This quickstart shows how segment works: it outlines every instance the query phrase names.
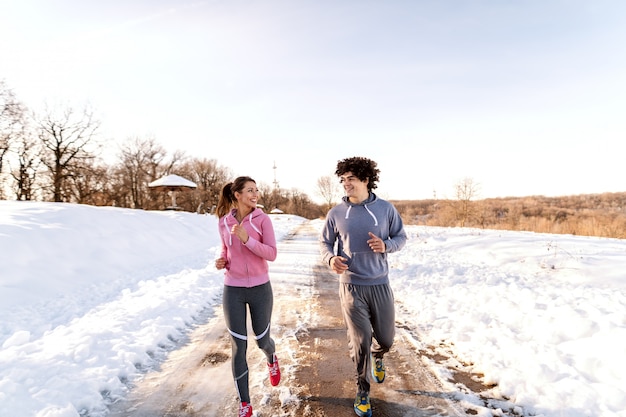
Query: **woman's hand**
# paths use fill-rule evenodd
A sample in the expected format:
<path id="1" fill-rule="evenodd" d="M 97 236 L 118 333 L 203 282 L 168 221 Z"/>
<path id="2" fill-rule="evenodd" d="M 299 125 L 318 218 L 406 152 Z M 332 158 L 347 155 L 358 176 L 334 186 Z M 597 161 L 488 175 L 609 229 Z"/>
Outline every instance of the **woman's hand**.
<path id="1" fill-rule="evenodd" d="M 227 261 L 225 258 L 221 257 L 215 260 L 215 265 L 216 269 L 220 270 L 224 268 L 225 268 Z"/>
<path id="2" fill-rule="evenodd" d="M 239 224 L 237 224 L 233 226 L 230 233 L 236 236 L 245 244 L 248 242 L 249 236 L 245 228 Z"/>

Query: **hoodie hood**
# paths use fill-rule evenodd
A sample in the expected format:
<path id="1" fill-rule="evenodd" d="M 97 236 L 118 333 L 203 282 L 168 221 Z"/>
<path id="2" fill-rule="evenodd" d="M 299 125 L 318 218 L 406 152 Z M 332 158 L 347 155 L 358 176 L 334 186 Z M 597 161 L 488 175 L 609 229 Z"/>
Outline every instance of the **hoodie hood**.
<path id="1" fill-rule="evenodd" d="M 263 234 L 260 228 L 255 225 L 254 220 L 261 216 L 265 214 L 261 209 L 255 208 L 253 211 L 242 219 L 242 224 L 247 221 L 254 230 L 262 236 Z M 239 223 L 236 218 L 237 209 L 232 209 L 227 215 L 223 217 L 223 223 L 228 231 L 234 225 Z M 229 246 L 232 246 L 232 235 L 229 235 Z"/>
<path id="2" fill-rule="evenodd" d="M 346 213 L 345 215 L 345 219 L 349 219 L 351 208 L 357 206 L 363 206 L 367 212 L 372 218 L 374 222 L 374 226 L 378 226 L 378 220 L 376 216 L 368 206 L 375 203 L 378 199 L 375 193 L 370 192 L 368 198 L 360 203 L 354 203 L 350 202 L 347 196 L 342 197 L 343 202 L 347 207 Z"/>

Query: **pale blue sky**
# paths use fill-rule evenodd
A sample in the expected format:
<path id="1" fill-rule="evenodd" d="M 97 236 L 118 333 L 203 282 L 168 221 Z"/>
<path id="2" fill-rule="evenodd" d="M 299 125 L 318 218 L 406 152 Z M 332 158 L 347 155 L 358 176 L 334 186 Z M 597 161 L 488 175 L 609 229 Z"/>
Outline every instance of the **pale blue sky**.
<path id="1" fill-rule="evenodd" d="M 278 181 L 283 188 L 297 188 L 315 198 L 317 178 L 333 173 L 337 159 L 360 154 L 378 161 L 381 172 L 378 194 L 391 199 L 417 199 L 452 196 L 455 183 L 468 176 L 481 185 L 481 197 L 576 194 L 626 190 L 622 145 L 626 132 L 626 2 L 620 0 L 454 1 L 239 1 L 110 1 L 0 0 L 0 75 L 24 103 L 35 110 L 47 103 L 65 102 L 79 108 L 89 101 L 103 124 L 102 134 L 116 143 L 131 137 L 153 137 L 170 151 L 182 150 L 193 156 L 215 159 L 238 175 L 249 175 L 271 185 L 276 161 Z"/>

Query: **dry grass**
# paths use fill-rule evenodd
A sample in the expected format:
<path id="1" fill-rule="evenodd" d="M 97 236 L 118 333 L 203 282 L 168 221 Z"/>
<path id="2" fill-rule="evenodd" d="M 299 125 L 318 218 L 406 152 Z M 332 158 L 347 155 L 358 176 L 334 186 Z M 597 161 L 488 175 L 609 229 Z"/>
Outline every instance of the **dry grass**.
<path id="1" fill-rule="evenodd" d="M 471 201 L 469 212 L 461 208 L 461 201 L 448 200 L 392 201 L 400 212 L 406 224 L 418 224 L 434 226 L 455 227 L 461 226 L 522 231 L 530 231 L 543 233 L 566 234 L 626 239 L 626 192 L 556 197 L 533 196 L 490 199 Z"/>

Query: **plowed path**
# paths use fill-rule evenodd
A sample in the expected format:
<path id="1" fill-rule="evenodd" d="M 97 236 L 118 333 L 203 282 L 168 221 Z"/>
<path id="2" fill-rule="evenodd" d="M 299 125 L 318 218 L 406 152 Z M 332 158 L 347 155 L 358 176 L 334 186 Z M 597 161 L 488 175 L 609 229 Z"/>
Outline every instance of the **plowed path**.
<path id="1" fill-rule="evenodd" d="M 306 416 L 353 417 L 352 405 L 356 388 L 353 367 L 348 355 L 346 335 L 337 295 L 337 276 L 320 263 L 317 241 L 317 230 L 305 222 L 295 234 L 279 244 L 279 257 L 271 265 L 271 276 L 275 300 L 272 333 L 277 345 L 283 378 L 278 388 L 269 385 L 264 357 L 253 341 L 249 343 L 248 354 L 252 403 L 257 417 L 284 416 Z M 195 328 L 187 343 L 171 353 L 160 368 L 147 374 L 132 390 L 126 399 L 111 406 L 111 417 L 142 417 L 237 416 L 237 401 L 230 368 L 230 343 L 221 315 L 221 307 L 217 312 L 207 323 Z M 391 352 L 386 356 L 387 378 L 383 384 L 372 384 L 371 397 L 374 416 L 461 416 L 477 414 L 466 407 L 450 389 L 444 389 L 427 364 L 438 358 L 431 356 L 429 361 L 424 360 L 426 352 L 417 340 L 415 329 L 411 329 L 410 321 L 398 306 L 397 336 Z"/>

